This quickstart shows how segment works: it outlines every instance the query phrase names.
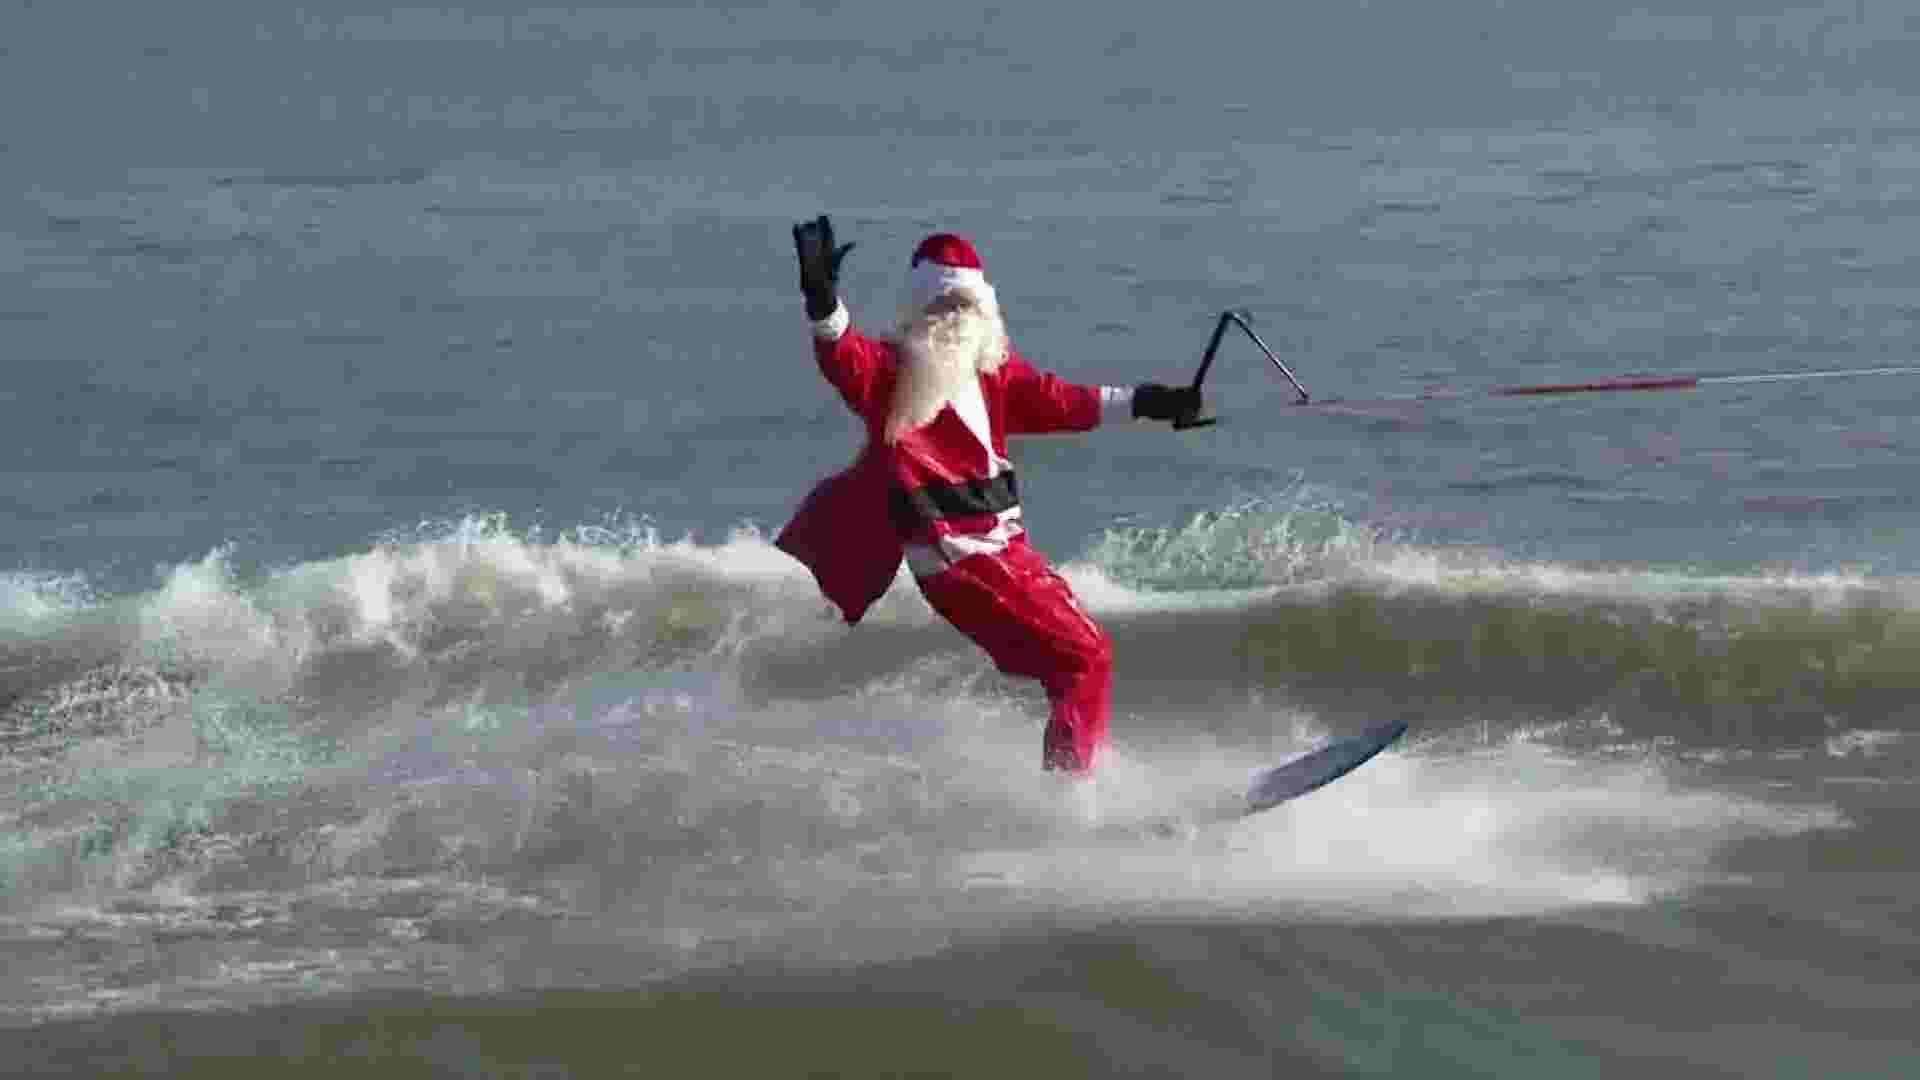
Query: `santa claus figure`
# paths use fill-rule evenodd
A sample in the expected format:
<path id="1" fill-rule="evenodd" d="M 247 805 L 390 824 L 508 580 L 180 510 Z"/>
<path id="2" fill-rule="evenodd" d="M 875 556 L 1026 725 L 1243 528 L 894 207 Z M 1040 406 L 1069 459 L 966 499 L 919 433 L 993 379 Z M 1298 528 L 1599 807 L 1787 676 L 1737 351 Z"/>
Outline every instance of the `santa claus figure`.
<path id="1" fill-rule="evenodd" d="M 1043 766 L 1084 776 L 1092 769 L 1108 728 L 1112 661 L 1110 639 L 1080 605 L 1067 583 L 1026 540 L 1014 469 L 1006 456 L 1008 436 L 1090 430 L 1115 417 L 1173 421 L 1192 419 L 1201 409 L 1199 390 L 1148 384 L 1127 388 L 1075 384 L 1036 369 L 1011 348 L 999 306 L 976 249 L 960 236 L 944 233 L 928 236 L 912 253 L 908 274 L 908 302 L 887 339 L 870 337 L 853 328 L 837 289 L 840 264 L 853 244 L 836 247 L 830 221 L 823 216 L 793 228 L 803 292 L 820 370 L 866 427 L 866 445 L 853 465 L 816 486 L 775 543 L 805 564 L 850 625 L 886 590 L 904 559 L 932 608 L 985 650 L 1003 673 L 1040 680 L 1052 707 L 1044 738 Z"/>

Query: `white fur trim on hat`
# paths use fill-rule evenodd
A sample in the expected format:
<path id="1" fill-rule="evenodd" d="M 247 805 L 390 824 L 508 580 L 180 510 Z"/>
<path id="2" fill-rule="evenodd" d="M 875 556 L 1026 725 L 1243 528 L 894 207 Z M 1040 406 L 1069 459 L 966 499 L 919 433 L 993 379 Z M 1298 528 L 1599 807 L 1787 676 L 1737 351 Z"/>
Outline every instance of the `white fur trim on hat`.
<path id="1" fill-rule="evenodd" d="M 974 296 L 991 296 L 991 290 L 982 271 L 976 269 L 948 266 L 929 260 L 924 260 L 910 269 L 909 284 L 913 304 L 916 308 L 923 307 L 934 299 L 949 292 L 959 292 Z"/>

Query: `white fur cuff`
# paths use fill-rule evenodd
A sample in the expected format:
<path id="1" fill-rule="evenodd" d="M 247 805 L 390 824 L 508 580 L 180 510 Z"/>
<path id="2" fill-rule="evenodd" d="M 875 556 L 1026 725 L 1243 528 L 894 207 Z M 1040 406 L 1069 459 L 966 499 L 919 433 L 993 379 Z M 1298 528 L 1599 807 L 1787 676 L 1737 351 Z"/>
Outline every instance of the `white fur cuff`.
<path id="1" fill-rule="evenodd" d="M 838 302 L 833 312 L 825 318 L 812 321 L 812 331 L 816 339 L 829 342 L 836 341 L 845 334 L 850 325 L 850 314 L 843 302 Z"/>
<path id="2" fill-rule="evenodd" d="M 1101 386 L 1100 390 L 1101 404 L 1101 423 L 1106 424 L 1121 420 L 1133 420 L 1132 411 L 1133 389 L 1129 387 Z"/>

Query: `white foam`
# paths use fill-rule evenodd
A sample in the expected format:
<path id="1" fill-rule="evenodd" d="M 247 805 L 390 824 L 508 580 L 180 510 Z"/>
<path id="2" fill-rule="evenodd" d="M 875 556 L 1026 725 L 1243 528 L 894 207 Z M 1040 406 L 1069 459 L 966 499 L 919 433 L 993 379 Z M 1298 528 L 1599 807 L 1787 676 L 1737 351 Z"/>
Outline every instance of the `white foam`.
<path id="1" fill-rule="evenodd" d="M 1494 753 L 1438 760 L 1393 750 L 1333 785 L 1273 811 L 1172 839 L 1086 837 L 1047 848 L 966 853 L 952 862 L 953 880 L 967 886 L 983 884 L 1055 904 L 1199 915 L 1332 913 L 1393 918 L 1510 915 L 1592 905 L 1637 904 L 1698 882 L 1718 848 L 1745 834 L 1790 832 L 1839 823 L 1831 809 L 1774 806 L 1727 793 L 1680 791 L 1653 765 L 1615 766 L 1569 763 L 1517 745 Z M 1102 776 L 1101 808 L 1115 825 L 1135 825 L 1196 794 L 1196 776 L 1230 793 L 1252 773 L 1251 765 L 1216 755 L 1189 753 L 1126 761 Z M 1173 793 L 1155 789 L 1156 776 L 1173 778 Z"/>
<path id="2" fill-rule="evenodd" d="M 1394 530 L 1349 520 L 1326 494 L 1298 485 L 1277 497 L 1247 500 L 1224 509 L 1197 514 L 1175 528 L 1112 528 L 1097 539 L 1086 554 L 1081 574 L 1169 589 L 1184 597 L 1270 586 L 1355 582 L 1395 589 L 1646 602 L 1691 598 L 1717 598 L 1836 605 L 1856 601 L 1867 592 L 1913 603 L 1920 581 L 1881 578 L 1845 568 L 1822 572 L 1763 571 L 1712 574 L 1681 567 L 1587 567 L 1514 559 L 1493 548 L 1423 545 Z"/>
<path id="3" fill-rule="evenodd" d="M 1446 591 L 1640 601 L 1722 596 L 1741 599 L 1773 596 L 1796 601 L 1838 603 L 1853 599 L 1864 591 L 1888 589 L 1893 583 L 1850 572 L 1807 573 L 1699 574 L 1646 568 L 1592 569 L 1549 563 L 1516 561 L 1492 552 L 1439 549 L 1408 545 L 1382 549 L 1378 557 L 1354 567 L 1355 578 L 1398 587 Z"/>
<path id="4" fill-rule="evenodd" d="M 1116 581 L 1102 567 L 1074 561 L 1059 568 L 1085 606 L 1092 612 L 1106 614 L 1156 613 L 1188 611 L 1233 610 L 1251 607 L 1284 591 L 1282 586 L 1223 589 L 1175 590 L 1166 591 L 1137 589 Z"/>
<path id="5" fill-rule="evenodd" d="M 825 609 L 804 569 L 751 530 L 739 530 L 722 543 L 664 542 L 647 531 L 580 530 L 551 539 L 515 533 L 494 519 L 476 518 L 388 539 L 365 551 L 270 572 L 256 583 L 238 580 L 227 548 L 173 568 L 160 589 L 137 602 L 141 644 L 151 658 L 259 680 L 284 682 L 301 663 L 329 650 L 380 647 L 407 661 L 479 637 L 511 636 L 518 621 L 543 618 L 553 648 L 562 649 L 583 636 L 651 633 L 646 617 L 692 620 L 723 638 L 742 613 L 760 620 L 762 633 L 822 618 Z"/>
<path id="6" fill-rule="evenodd" d="M 1827 738 L 1824 745 L 1825 752 L 1829 757 L 1843 758 L 1847 757 L 1876 758 L 1882 757 L 1901 743 L 1913 740 L 1913 732 L 1871 729 L 1857 729 L 1837 733 Z"/>
<path id="7" fill-rule="evenodd" d="M 271 622 L 235 584 L 228 549 L 217 549 L 196 562 L 178 565 L 169 573 L 162 587 L 139 607 L 141 645 L 162 662 L 197 666 L 208 663 L 257 662 L 272 657 L 277 645 Z"/>
<path id="8" fill-rule="evenodd" d="M 1345 519 L 1322 491 L 1297 482 L 1277 497 L 1243 499 L 1221 510 L 1198 513 L 1176 527 L 1107 529 L 1092 545 L 1084 558 L 1119 578 L 1164 588 L 1237 589 L 1323 580 L 1375 559 L 1389 541 L 1384 531 Z"/>
<path id="9" fill-rule="evenodd" d="M 529 616 L 543 620 L 556 649 L 586 637 L 629 638 L 650 633 L 650 619 L 690 621 L 723 652 L 753 637 L 787 634 L 805 642 L 832 630 L 839 622 L 805 570 L 753 528 L 741 528 L 718 544 L 663 540 L 649 528 L 632 523 L 574 529 L 552 537 L 514 531 L 496 516 L 424 525 L 352 554 L 280 569 L 249 582 L 237 579 L 228 548 L 173 568 L 158 591 L 133 602 L 140 639 L 151 659 L 219 668 L 251 678 L 285 681 L 299 665 L 331 649 L 384 648 L 407 660 L 473 637 L 508 635 Z M 1338 579 L 1400 588 L 1657 601 L 1691 595 L 1806 603 L 1847 603 L 1865 589 L 1897 590 L 1905 586 L 1846 574 L 1708 577 L 1634 570 L 1606 571 L 1510 562 L 1496 555 L 1336 539 L 1330 543 L 1345 550 Z M 1103 615 L 1240 609 L 1302 585 L 1276 583 L 1223 587 L 1202 573 L 1192 587 L 1143 587 L 1096 550 L 1088 559 L 1063 562 L 1060 568 L 1091 611 Z M 9 622 L 31 629 L 92 602 L 79 579 L 0 575 L 0 630 Z M 937 623 L 903 568 L 892 589 L 866 616 L 869 629 Z M 1246 523 L 1195 524 L 1200 543 L 1237 544 Z M 1340 524 L 1334 531 L 1358 536 L 1357 527 Z"/>
<path id="10" fill-rule="evenodd" d="M 1219 833 L 1216 847 L 1090 844 L 1057 783 L 1038 769 L 1041 720 L 1029 684 L 1001 682 L 978 653 L 959 646 L 832 701 L 778 701 L 750 710 L 729 699 L 663 736 L 657 716 L 646 730 L 674 743 L 689 763 L 727 738 L 742 746 L 794 748 L 788 788 L 761 792 L 764 777 L 696 776 L 691 801 L 794 797 L 793 811 L 872 832 L 900 813 L 913 824 L 890 838 L 959 872 L 1000 861 L 1021 900 L 1079 909 L 1142 905 L 1208 912 L 1307 906 L 1391 913 L 1491 913 L 1584 904 L 1637 902 L 1702 874 L 1718 846 L 1744 833 L 1806 827 L 1796 813 L 1723 793 L 1685 792 L 1655 767 L 1606 765 L 1552 756 L 1522 740 L 1469 755 L 1393 751 L 1328 789 Z M 756 533 L 742 530 L 718 545 L 664 542 L 645 530 L 521 536 L 485 518 L 387 540 L 363 552 L 271 572 L 255 584 L 238 581 L 224 550 L 175 568 L 159 590 L 134 604 L 148 649 L 216 668 L 254 691 L 281 691 L 324 652 L 365 650 L 449 682 L 444 700 L 479 700 L 473 682 L 501 669 L 513 681 L 526 672 L 633 670 L 635 651 L 680 618 L 720 671 L 738 673 L 727 652 L 755 634 L 784 642 L 836 630 L 805 571 Z M 1270 759 L 1200 744 L 1117 748 L 1103 766 L 1096 794 L 1101 821 L 1128 828 L 1237 792 Z M 1094 565 L 1072 563 L 1064 570 L 1093 611 L 1191 610 L 1252 604 L 1272 589 L 1161 593 L 1128 587 Z M 1030 826 L 1053 840 L 1019 850 L 987 852 L 929 807 L 942 798 L 980 819 Z M 903 758 L 937 790 L 925 807 L 871 803 L 846 777 L 907 768 Z M 879 624 L 935 621 L 909 583 L 901 582 L 874 615 Z M 495 737 L 496 772 L 519 776 L 518 743 Z M 1540 579 L 1497 564 L 1478 571 L 1532 589 Z M 358 687 L 367 669 L 338 664 L 339 688 Z M 366 715 L 365 724 L 400 729 L 406 718 Z M 381 812 L 386 795 L 370 780 L 368 811 Z M 534 803 L 509 784 L 499 800 Z M 302 685 L 325 705 L 330 686 Z M 479 769 L 461 783 L 493 784 Z"/>
<path id="11" fill-rule="evenodd" d="M 26 572 L 0 573 L 0 630 L 32 630 L 50 619 L 87 607 L 92 601 L 86 580 L 81 576 Z"/>

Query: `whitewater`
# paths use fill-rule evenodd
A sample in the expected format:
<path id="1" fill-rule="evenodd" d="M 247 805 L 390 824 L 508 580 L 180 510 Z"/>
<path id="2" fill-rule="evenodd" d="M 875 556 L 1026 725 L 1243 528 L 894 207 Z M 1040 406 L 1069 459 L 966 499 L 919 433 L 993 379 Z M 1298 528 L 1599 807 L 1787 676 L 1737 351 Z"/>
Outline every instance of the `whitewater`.
<path id="1" fill-rule="evenodd" d="M 1714 853 L 1741 840 L 1843 825 L 1831 802 L 1711 783 L 1714 733 L 1615 717 L 1622 692 L 1442 706 L 1426 691 L 1408 745 L 1317 797 L 1197 840 L 1087 830 L 1033 768 L 1042 706 L 935 618 L 904 579 L 861 628 L 842 627 L 799 567 L 748 530 L 710 547 L 649 534 L 535 539 L 474 519 L 335 559 L 237 580 L 222 552 L 176 567 L 154 592 L 95 601 L 69 581 L 16 582 L 5 653 L 9 673 L 6 885 L 9 1010 L 31 1020 L 139 1006 L 200 1008 L 401 985 L 449 992 L 629 983 L 772 955 L 782 964 L 828 965 L 924 952 L 1030 920 L 1093 924 L 1121 917 L 1347 919 L 1492 917 L 1646 902 L 1715 880 Z M 1574 649 L 1592 657 L 1638 622 L 1767 645 L 1767 621 L 1844 624 L 1888 602 L 1856 581 L 1705 581 L 1648 596 L 1605 576 L 1481 564 L 1447 570 L 1431 554 L 1336 539 L 1276 570 L 1289 584 L 1247 589 L 1148 589 L 1095 562 L 1069 563 L 1066 573 L 1114 635 L 1122 665 L 1115 759 L 1098 780 L 1103 821 L 1145 824 L 1243 788 L 1253 772 L 1373 713 L 1331 703 L 1379 686 L 1363 669 L 1440 642 L 1421 622 L 1478 608 L 1477 631 L 1500 637 L 1500 620 L 1586 627 Z M 1321 710 L 1279 694 L 1262 633 L 1281 618 L 1323 620 L 1320 655 L 1289 653 L 1284 679 L 1327 695 Z M 1186 563 L 1213 537 L 1226 573 L 1244 572 L 1247 511 L 1184 529 Z M 1912 753 L 1896 734 L 1819 729 L 1830 757 Z M 1481 663 L 1515 666 L 1478 684 L 1520 699 L 1530 660 L 1482 651 Z M 1141 551 L 1168 538 L 1109 537 L 1137 575 Z M 1358 617 L 1376 658 L 1335 635 Z M 1721 646 L 1722 676 L 1745 665 L 1738 647 Z M 68 950 L 84 940 L 101 954 L 76 968 Z M 1287 534 L 1288 517 L 1270 513 L 1263 536 Z"/>

